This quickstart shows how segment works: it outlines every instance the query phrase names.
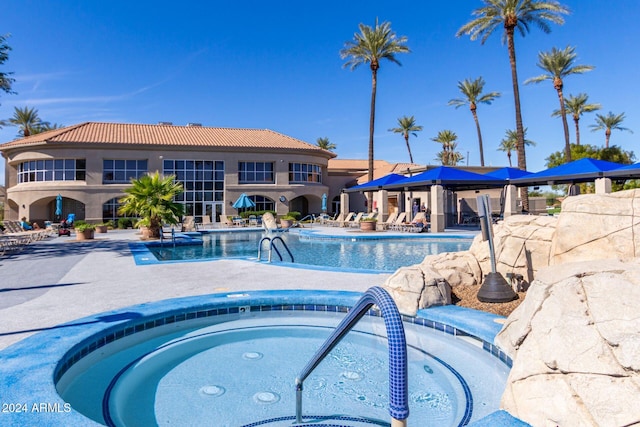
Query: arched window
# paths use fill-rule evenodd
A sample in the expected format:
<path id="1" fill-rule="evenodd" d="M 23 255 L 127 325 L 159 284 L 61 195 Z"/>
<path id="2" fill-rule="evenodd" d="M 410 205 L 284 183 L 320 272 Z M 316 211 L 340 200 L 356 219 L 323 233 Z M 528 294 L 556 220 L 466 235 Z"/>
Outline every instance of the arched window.
<path id="1" fill-rule="evenodd" d="M 253 195 L 248 197 L 257 205 L 253 209 L 256 211 L 275 211 L 275 205 L 274 201 L 266 197 L 258 195 Z"/>
<path id="2" fill-rule="evenodd" d="M 117 220 L 122 215 L 118 215 L 118 209 L 122 205 L 118 202 L 119 198 L 112 198 L 103 204 L 103 220 L 104 222 Z"/>

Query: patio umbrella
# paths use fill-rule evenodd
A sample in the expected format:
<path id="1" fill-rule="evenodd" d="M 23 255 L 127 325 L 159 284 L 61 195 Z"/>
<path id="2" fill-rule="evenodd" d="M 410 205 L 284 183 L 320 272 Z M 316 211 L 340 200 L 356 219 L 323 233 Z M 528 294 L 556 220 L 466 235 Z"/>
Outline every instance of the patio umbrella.
<path id="1" fill-rule="evenodd" d="M 57 216 L 61 216 L 62 214 L 62 197 L 59 193 L 56 198 L 56 206 L 55 215 Z"/>
<path id="2" fill-rule="evenodd" d="M 321 208 L 323 212 L 326 212 L 327 210 L 327 194 L 325 193 L 323 193 L 322 198 L 322 208 Z"/>
<path id="3" fill-rule="evenodd" d="M 234 208 L 239 209 L 243 209 L 255 207 L 255 203 L 244 193 L 242 193 L 233 205 Z"/>

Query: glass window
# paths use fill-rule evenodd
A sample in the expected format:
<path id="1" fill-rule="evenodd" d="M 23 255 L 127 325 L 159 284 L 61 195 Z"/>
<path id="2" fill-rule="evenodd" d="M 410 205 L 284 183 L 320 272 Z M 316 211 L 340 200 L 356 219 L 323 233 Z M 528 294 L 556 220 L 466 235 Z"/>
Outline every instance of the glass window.
<path id="1" fill-rule="evenodd" d="M 321 165 L 311 164 L 289 163 L 289 179 L 290 183 L 322 183 L 322 170 Z"/>
<path id="2" fill-rule="evenodd" d="M 105 159 L 103 162 L 103 184 L 120 184 L 129 183 L 131 179 L 137 179 L 139 178 L 148 172 L 147 165 L 147 160 L 134 160 L 112 159 Z"/>
<path id="3" fill-rule="evenodd" d="M 273 177 L 273 173 L 265 173 L 265 171 L 273 171 L 274 166 L 272 162 L 239 162 L 238 167 L 238 177 L 239 183 L 274 183 Z"/>
<path id="4" fill-rule="evenodd" d="M 32 182 L 55 181 L 67 181 L 80 180 L 84 181 L 86 178 L 86 161 L 83 159 L 57 159 L 53 160 L 36 160 L 23 162 L 18 165 L 18 183 Z"/>

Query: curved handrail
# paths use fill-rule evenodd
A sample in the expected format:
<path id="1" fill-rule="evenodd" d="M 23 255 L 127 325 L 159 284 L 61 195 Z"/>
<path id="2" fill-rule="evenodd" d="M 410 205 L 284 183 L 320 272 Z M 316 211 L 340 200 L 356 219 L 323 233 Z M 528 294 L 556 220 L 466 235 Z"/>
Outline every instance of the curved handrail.
<path id="1" fill-rule="evenodd" d="M 381 310 L 387 333 L 389 349 L 389 413 L 394 420 L 399 420 L 402 425 L 409 415 L 408 398 L 407 365 L 406 339 L 401 316 L 395 303 L 389 294 L 382 287 L 372 287 L 366 291 L 357 303 L 353 307 L 300 373 L 295 381 L 296 389 L 296 423 L 302 423 L 302 400 L 303 382 L 319 364 L 366 313 L 375 303 Z"/>
<path id="2" fill-rule="evenodd" d="M 295 262 L 292 254 L 288 247 L 284 241 L 280 236 L 276 236 L 272 238 L 270 237 L 264 237 L 260 240 L 258 250 L 258 255 L 257 257 L 259 262 L 261 260 L 261 256 L 262 244 L 265 241 L 269 241 L 269 245 L 268 260 L 269 264 L 271 262 L 271 258 L 272 250 L 275 250 L 281 261 L 283 261 L 283 257 L 278 249 L 275 245 L 275 241 L 280 241 L 287 252 L 291 258 L 291 262 Z"/>

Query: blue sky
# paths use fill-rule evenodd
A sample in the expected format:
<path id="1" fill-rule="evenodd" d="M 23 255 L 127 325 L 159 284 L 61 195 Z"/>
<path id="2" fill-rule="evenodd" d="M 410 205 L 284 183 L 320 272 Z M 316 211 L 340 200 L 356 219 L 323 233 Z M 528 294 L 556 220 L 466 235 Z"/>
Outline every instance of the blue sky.
<path id="1" fill-rule="evenodd" d="M 416 1 L 246 1 L 242 2 L 96 1 L 50 1 L 4 0 L 0 34 L 12 34 L 8 41 L 13 50 L 1 70 L 14 72 L 16 95 L 0 94 L 0 118 L 11 118 L 15 107 L 36 107 L 42 120 L 65 125 L 96 121 L 154 124 L 163 120 L 182 125 L 192 122 L 218 127 L 267 128 L 313 143 L 321 136 L 336 144 L 339 159 L 367 158 L 371 72 L 365 65 L 353 71 L 344 68 L 339 52 L 362 23 L 373 25 L 376 19 L 390 21 L 397 34 L 406 36 L 412 53 L 398 56 L 403 66 L 384 61 L 379 72 L 375 139 L 376 159 L 407 163 L 408 155 L 402 136 L 388 132 L 402 115 L 413 115 L 424 130 L 410 140 L 415 162 L 433 165 L 440 146 L 430 140 L 441 130 L 450 129 L 458 134 L 459 150 L 466 158 L 461 164 L 480 165 L 476 132 L 470 110 L 446 105 L 450 99 L 460 97 L 457 81 L 482 76 L 486 82 L 485 91 L 499 91 L 503 95 L 491 105 L 479 105 L 478 114 L 483 134 L 486 165 L 507 166 L 506 154 L 496 150 L 507 128 L 515 128 L 511 77 L 506 46 L 501 43 L 501 34 L 493 34 L 484 45 L 465 36 L 456 39 L 455 32 L 472 17 L 471 12 L 482 5 L 481 0 Z M 559 104 L 551 82 L 524 86 L 526 79 L 543 73 L 536 65 L 538 52 L 573 45 L 578 55 L 576 63 L 596 66 L 594 71 L 565 79 L 565 95 L 587 92 L 590 102 L 602 103 L 602 112 L 626 113 L 624 126 L 639 133 L 640 109 L 634 82 L 640 61 L 638 16 L 640 4 L 637 0 L 563 0 L 572 11 L 563 26 L 553 25 L 549 35 L 534 27 L 526 37 L 515 37 L 524 125 L 528 128 L 527 137 L 538 144 L 526 152 L 529 171 L 542 170 L 550 153 L 564 149 L 561 119 L 549 117 Z M 604 131 L 590 132 L 595 116 L 592 112 L 581 119 L 581 142 L 604 146 Z M 636 134 L 614 131 L 610 143 L 640 154 L 635 146 Z M 0 143 L 16 138 L 17 127 L 0 128 Z M 1 164 L 0 181 L 5 178 Z"/>

